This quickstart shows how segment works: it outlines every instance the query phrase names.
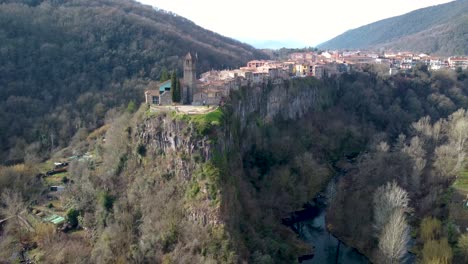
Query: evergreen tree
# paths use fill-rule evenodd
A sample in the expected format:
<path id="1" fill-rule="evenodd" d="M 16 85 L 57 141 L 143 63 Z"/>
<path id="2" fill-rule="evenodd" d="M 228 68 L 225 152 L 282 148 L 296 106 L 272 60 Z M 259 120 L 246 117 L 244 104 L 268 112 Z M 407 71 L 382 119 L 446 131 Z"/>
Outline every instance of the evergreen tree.
<path id="1" fill-rule="evenodd" d="M 179 102 L 180 104 L 181 100 L 181 91 L 180 82 L 178 79 L 176 82 L 175 92 L 176 94 L 176 102 Z"/>
<path id="2" fill-rule="evenodd" d="M 177 77 L 176 71 L 173 71 L 171 78 L 171 91 L 172 101 L 175 103 L 180 103 L 181 101 L 181 93 L 180 82 Z"/>
<path id="3" fill-rule="evenodd" d="M 171 79 L 171 75 L 170 77 L 169 74 L 167 70 L 167 68 L 163 67 L 160 78 L 160 82 L 164 82 L 170 79 Z"/>
<path id="4" fill-rule="evenodd" d="M 126 110 L 129 113 L 134 113 L 136 110 L 136 106 L 135 101 L 131 100 L 128 104 Z"/>
<path id="5" fill-rule="evenodd" d="M 171 78 L 171 91 L 172 101 L 174 102 L 178 102 L 177 87 L 178 80 L 177 79 L 176 71 L 173 71 Z"/>

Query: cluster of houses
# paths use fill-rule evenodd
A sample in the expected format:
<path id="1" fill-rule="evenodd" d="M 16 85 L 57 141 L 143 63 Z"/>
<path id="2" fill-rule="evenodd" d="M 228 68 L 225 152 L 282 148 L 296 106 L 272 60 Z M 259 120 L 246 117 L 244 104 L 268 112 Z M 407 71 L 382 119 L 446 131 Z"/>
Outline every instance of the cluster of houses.
<path id="1" fill-rule="evenodd" d="M 361 64 L 384 64 L 388 66 L 390 75 L 401 70 L 410 69 L 418 64 L 426 64 L 431 70 L 438 70 L 444 68 L 460 68 L 464 69 L 468 68 L 468 58 L 460 57 L 452 57 L 445 59 L 424 54 L 414 54 L 407 52 L 381 54 L 353 51 L 329 52 L 300 52 L 290 54 L 288 59 L 284 61 L 266 60 L 257 60 L 249 61 L 246 66 L 232 70 L 210 71 L 203 73 L 199 79 L 196 76 L 197 55 L 187 54 L 184 60 L 184 77 L 180 79 L 181 95 L 181 103 L 191 105 L 215 105 L 222 104 L 231 91 L 250 84 L 255 84 L 292 78 L 312 76 L 319 79 L 325 76 L 339 75 L 352 69 L 358 69 Z M 171 92 L 171 80 L 160 83 L 152 82 L 145 93 L 145 100 L 147 104 L 164 105 L 169 105 L 173 104 Z"/>
<path id="2" fill-rule="evenodd" d="M 458 68 L 464 69 L 468 68 L 468 58 L 462 57 L 453 57 L 445 58 L 430 56 L 426 54 L 414 54 L 407 52 L 406 53 L 388 54 L 384 54 L 383 58 L 379 59 L 384 62 L 389 63 L 392 69 L 398 70 L 401 69 L 410 69 L 419 64 L 424 64 L 428 66 L 428 68 L 432 70 L 447 69 L 449 68 L 454 70 Z"/>
<path id="3" fill-rule="evenodd" d="M 389 74 L 402 70 L 410 69 L 419 64 L 425 64 L 432 70 L 437 70 L 447 68 L 453 69 L 454 70 L 458 68 L 464 69 L 468 68 L 468 57 L 452 57 L 446 58 L 430 56 L 426 54 L 416 54 L 409 52 L 388 53 L 380 54 L 371 52 L 351 51 L 345 51 L 327 52 L 329 51 L 319 54 L 321 55 L 312 52 L 306 53 L 294 53 L 290 55 L 290 60 L 296 62 L 296 67 L 298 67 L 297 63 L 302 63 L 303 67 L 307 67 L 311 68 L 316 65 L 323 65 L 325 68 L 332 63 L 343 64 L 347 67 L 352 67 L 353 65 L 366 64 L 385 64 L 391 69 Z M 312 72 L 309 70 L 308 75 Z"/>

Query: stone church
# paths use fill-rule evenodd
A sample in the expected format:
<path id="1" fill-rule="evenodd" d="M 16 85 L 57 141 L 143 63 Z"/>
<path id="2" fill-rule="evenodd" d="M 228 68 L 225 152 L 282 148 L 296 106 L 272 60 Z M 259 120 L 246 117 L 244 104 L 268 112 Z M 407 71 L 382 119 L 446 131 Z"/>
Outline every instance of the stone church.
<path id="1" fill-rule="evenodd" d="M 186 104 L 192 104 L 194 94 L 197 90 L 197 85 L 198 81 L 196 75 L 196 67 L 198 58 L 197 53 L 193 56 L 190 52 L 185 56 L 183 65 L 184 69 L 183 79 L 179 79 L 181 90 L 181 103 Z M 145 93 L 145 100 L 147 104 L 165 105 L 169 105 L 173 104 L 171 90 L 171 80 L 163 82 L 154 82 L 150 83 L 149 88 Z"/>
<path id="2" fill-rule="evenodd" d="M 198 59 L 198 54 L 193 55 L 189 52 L 185 57 L 183 63 L 183 78 L 179 79 L 181 90 L 181 103 L 187 105 L 217 105 L 224 101 L 224 98 L 228 95 L 229 89 L 224 84 L 218 85 L 208 82 L 203 82 L 197 79 L 197 74 L 196 74 Z M 149 88 L 145 93 L 145 100 L 147 104 L 164 105 L 173 105 L 171 90 L 172 89 L 170 80 L 160 83 L 154 82 L 150 83 Z"/>

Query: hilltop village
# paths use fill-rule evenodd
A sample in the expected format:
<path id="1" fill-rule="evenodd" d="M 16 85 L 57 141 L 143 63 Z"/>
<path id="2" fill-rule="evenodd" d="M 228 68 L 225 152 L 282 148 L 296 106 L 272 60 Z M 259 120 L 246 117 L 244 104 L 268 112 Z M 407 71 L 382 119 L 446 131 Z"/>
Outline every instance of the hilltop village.
<path id="1" fill-rule="evenodd" d="M 407 52 L 377 54 L 358 51 L 332 52 L 325 52 L 300 52 L 290 54 L 288 59 L 284 61 L 266 60 L 257 60 L 249 61 L 246 66 L 231 70 L 212 70 L 201 74 L 201 78 L 197 79 L 196 74 L 198 55 L 189 53 L 185 56 L 183 78 L 179 81 L 181 89 L 181 103 L 187 105 L 216 105 L 224 103 L 230 91 L 249 84 L 260 84 L 270 81 L 275 82 L 292 78 L 313 77 L 320 79 L 337 75 L 354 70 L 360 70 L 363 65 L 370 64 L 379 64 L 387 67 L 389 76 L 400 71 L 409 70 L 419 64 L 427 65 L 429 70 L 468 68 L 468 57 L 451 57 L 447 58 L 433 57 L 426 54 L 415 54 Z M 171 80 L 160 83 L 152 82 L 145 93 L 145 100 L 147 104 L 160 105 L 172 105 L 171 86 Z"/>

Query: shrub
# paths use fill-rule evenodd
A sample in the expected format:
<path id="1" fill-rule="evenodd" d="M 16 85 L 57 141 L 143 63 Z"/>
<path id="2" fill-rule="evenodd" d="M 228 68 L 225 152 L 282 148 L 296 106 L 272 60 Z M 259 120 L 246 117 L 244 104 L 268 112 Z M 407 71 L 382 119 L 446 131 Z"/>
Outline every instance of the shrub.
<path id="1" fill-rule="evenodd" d="M 146 155 L 147 150 L 145 145 L 143 144 L 139 144 L 137 148 L 137 152 L 139 155 L 145 157 L 143 156 L 147 156 Z"/>
<path id="2" fill-rule="evenodd" d="M 459 252 L 461 252 L 462 256 L 463 256 L 465 261 L 468 261 L 468 234 L 464 234 L 459 237 L 457 247 L 458 245 Z"/>
<path id="3" fill-rule="evenodd" d="M 111 210 L 113 206 L 114 200 L 114 198 L 106 192 L 102 192 L 99 197 L 100 205 L 107 211 Z"/>
<path id="4" fill-rule="evenodd" d="M 189 193 L 188 193 L 190 198 L 195 198 L 200 191 L 200 187 L 198 183 L 199 182 L 193 181 L 191 184 L 190 188 L 189 189 Z"/>
<path id="5" fill-rule="evenodd" d="M 136 105 L 134 101 L 133 100 L 129 102 L 127 106 L 126 111 L 131 114 L 135 112 L 136 110 Z"/>
<path id="6" fill-rule="evenodd" d="M 54 225 L 49 223 L 38 223 L 35 227 L 34 233 L 35 231 L 34 237 L 35 241 L 41 246 L 44 246 L 52 242 L 54 238 L 56 231 L 56 229 Z"/>
<path id="7" fill-rule="evenodd" d="M 435 240 L 430 240 L 425 243 L 422 252 L 423 263 L 452 263 L 453 254 L 452 250 L 446 238 L 439 241 Z"/>
<path id="8" fill-rule="evenodd" d="M 163 249 L 164 253 L 165 252 L 171 251 L 170 250 L 175 243 L 176 245 L 179 235 L 179 233 L 177 225 L 175 223 L 171 223 L 170 227 L 163 233 L 161 238 L 161 242 Z"/>
<path id="9" fill-rule="evenodd" d="M 66 216 L 68 221 L 73 228 L 76 228 L 74 227 L 78 226 L 78 221 L 79 211 L 73 208 L 72 208 L 70 209 L 69 209 Z"/>
<path id="10" fill-rule="evenodd" d="M 441 233 L 442 228 L 442 224 L 441 223 L 438 219 L 430 217 L 427 217 L 422 220 L 420 227 L 420 236 L 424 243 L 425 242 L 431 240 L 438 239 Z"/>

